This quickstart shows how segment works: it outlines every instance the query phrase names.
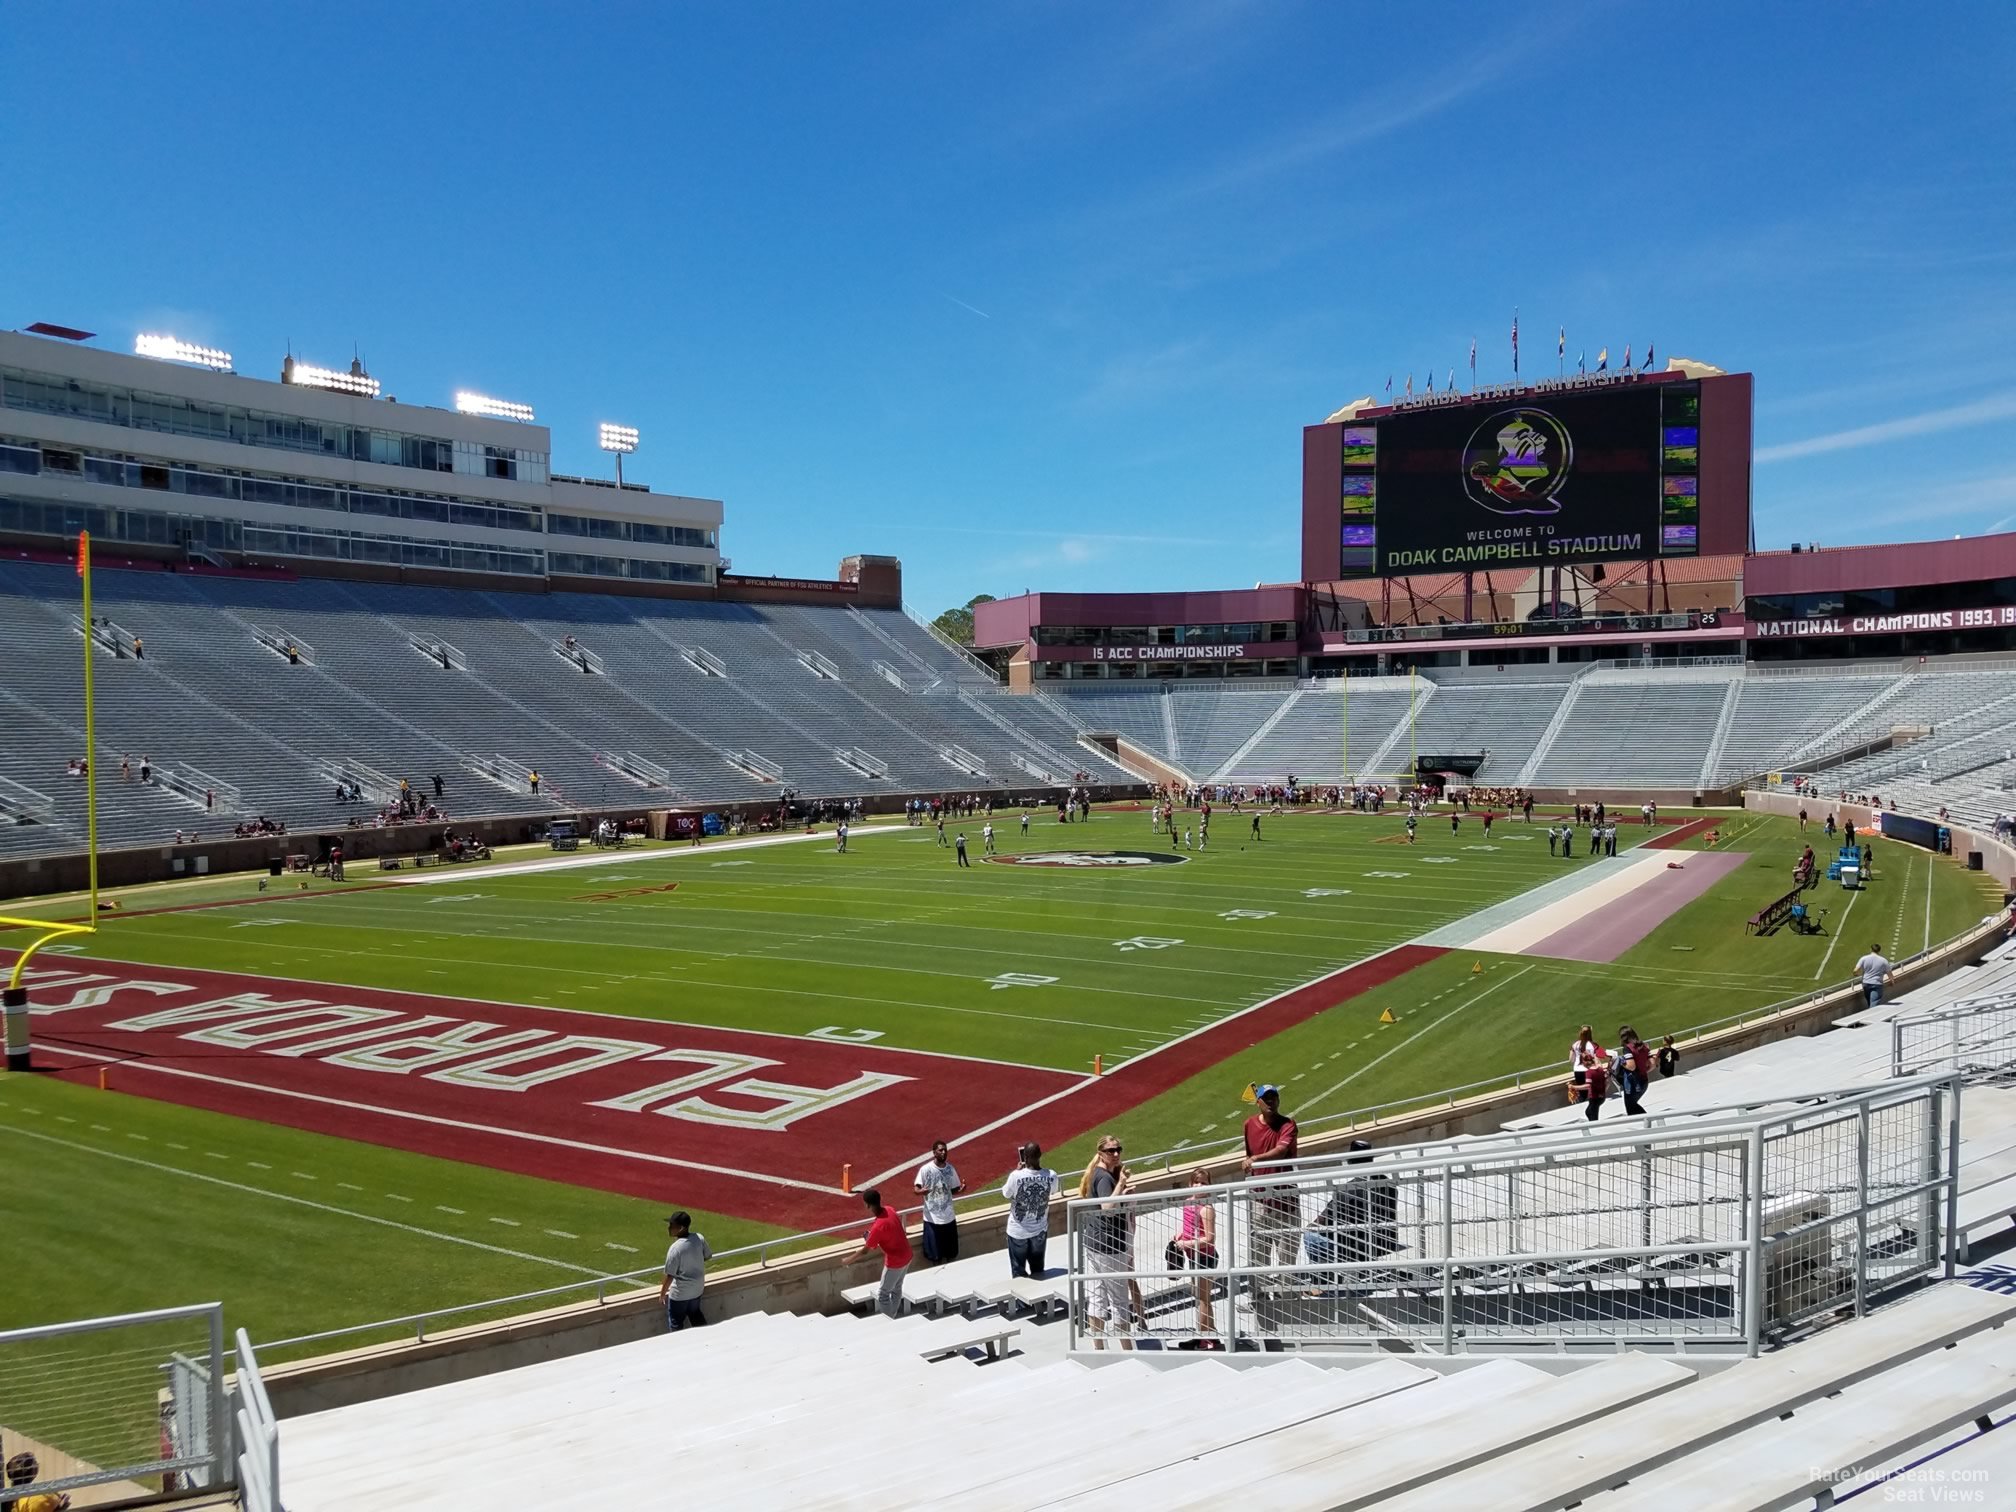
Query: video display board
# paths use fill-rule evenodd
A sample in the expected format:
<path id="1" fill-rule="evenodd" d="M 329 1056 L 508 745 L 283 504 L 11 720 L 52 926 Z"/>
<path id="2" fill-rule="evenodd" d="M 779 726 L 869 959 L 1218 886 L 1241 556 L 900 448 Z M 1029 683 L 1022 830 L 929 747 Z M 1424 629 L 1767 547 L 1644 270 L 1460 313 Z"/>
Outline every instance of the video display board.
<path id="1" fill-rule="evenodd" d="M 1599 387 L 1548 387 L 1400 409 L 1342 424 L 1337 510 L 1338 576 L 1350 578 L 1700 555 L 1701 400 L 1698 382 L 1648 382 Z"/>

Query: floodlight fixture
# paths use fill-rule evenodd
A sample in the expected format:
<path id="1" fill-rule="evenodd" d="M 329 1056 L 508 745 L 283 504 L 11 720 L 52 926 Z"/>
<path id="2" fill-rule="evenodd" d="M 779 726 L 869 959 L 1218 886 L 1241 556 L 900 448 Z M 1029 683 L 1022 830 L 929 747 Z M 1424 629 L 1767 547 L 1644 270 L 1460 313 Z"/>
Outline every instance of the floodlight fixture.
<path id="1" fill-rule="evenodd" d="M 380 392 L 380 383 L 363 371 L 361 362 L 354 362 L 349 371 L 333 370 L 298 361 L 290 356 L 283 362 L 282 382 L 292 385 L 321 389 L 363 397 L 376 398 Z"/>
<path id="2" fill-rule="evenodd" d="M 139 334 L 136 339 L 134 349 L 137 355 L 187 364 L 221 372 L 233 371 L 232 355 L 228 352 L 183 341 L 166 334 Z"/>
<path id="3" fill-rule="evenodd" d="M 528 405 L 493 398 L 469 391 L 458 391 L 455 396 L 455 408 L 465 414 L 528 423 L 534 420 L 534 410 Z"/>
<path id="4" fill-rule="evenodd" d="M 604 422 L 599 424 L 599 448 L 605 451 L 623 454 L 635 453 L 639 443 L 639 431 L 633 427 Z"/>

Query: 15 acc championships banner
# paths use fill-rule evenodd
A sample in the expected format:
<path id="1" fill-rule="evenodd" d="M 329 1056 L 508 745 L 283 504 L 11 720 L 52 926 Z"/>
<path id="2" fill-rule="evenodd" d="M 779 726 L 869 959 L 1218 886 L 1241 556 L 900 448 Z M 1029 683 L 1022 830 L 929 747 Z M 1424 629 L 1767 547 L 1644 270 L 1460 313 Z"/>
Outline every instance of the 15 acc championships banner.
<path id="1" fill-rule="evenodd" d="M 1694 531 L 1676 534 L 1661 525 L 1693 515 L 1693 478 L 1685 479 L 1687 516 L 1676 515 L 1663 493 L 1661 393 L 1650 387 L 1584 394 L 1539 393 L 1527 399 L 1394 414 L 1379 419 L 1375 446 L 1377 571 L 1383 574 L 1522 567 L 1652 557 L 1683 542 L 1692 555 Z"/>

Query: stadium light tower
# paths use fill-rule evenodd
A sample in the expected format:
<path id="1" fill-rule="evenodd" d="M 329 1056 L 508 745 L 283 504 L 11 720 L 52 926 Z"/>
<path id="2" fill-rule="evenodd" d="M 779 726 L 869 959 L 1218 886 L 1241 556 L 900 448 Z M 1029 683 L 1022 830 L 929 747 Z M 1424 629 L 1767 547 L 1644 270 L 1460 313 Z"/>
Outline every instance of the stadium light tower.
<path id="1" fill-rule="evenodd" d="M 634 453 L 639 443 L 639 433 L 636 428 L 605 422 L 599 424 L 598 444 L 601 450 L 615 454 L 616 475 L 619 489 L 623 487 L 622 463 L 624 455 Z"/>
<path id="2" fill-rule="evenodd" d="M 534 416 L 532 406 L 490 397 L 469 391 L 458 391 L 455 396 L 455 407 L 460 413 L 525 423 L 533 422 Z"/>
<path id="3" fill-rule="evenodd" d="M 373 398 L 379 396 L 380 384 L 365 372 L 360 359 L 354 359 L 349 371 L 333 370 L 298 361 L 289 354 L 283 364 L 281 382 L 292 385 L 315 388 Z"/>
<path id="4" fill-rule="evenodd" d="M 221 372 L 233 372 L 233 360 L 229 352 L 197 345 L 165 334 L 141 334 L 136 337 L 134 350 L 137 355 L 187 364 Z"/>

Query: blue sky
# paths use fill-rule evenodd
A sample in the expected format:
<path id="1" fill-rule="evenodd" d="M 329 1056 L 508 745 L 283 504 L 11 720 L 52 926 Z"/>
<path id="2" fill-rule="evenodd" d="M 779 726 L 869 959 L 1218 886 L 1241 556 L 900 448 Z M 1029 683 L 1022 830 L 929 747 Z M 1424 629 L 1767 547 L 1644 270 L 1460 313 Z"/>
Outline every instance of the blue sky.
<path id="1" fill-rule="evenodd" d="M 11 6 L 1 38 L 0 324 L 77 323 L 123 347 L 143 327 L 231 348 L 242 371 L 276 376 L 282 351 L 340 366 L 356 343 L 392 394 L 436 404 L 464 386 L 534 403 L 564 471 L 603 471 L 593 424 L 615 418 L 645 432 L 630 478 L 726 500 L 725 548 L 740 571 L 824 575 L 855 550 L 901 555 L 913 605 L 929 613 L 980 591 L 1234 587 L 1298 575 L 1299 428 L 1394 378 L 1465 368 L 1473 334 L 1484 379 L 1508 376 L 1507 328 L 1518 307 L 1529 373 L 1567 327 L 1569 356 L 1627 344 L 1757 372 L 1758 544 L 1916 539 L 2016 526 L 2016 8 L 1978 3 L 1904 9 L 1743 5 L 1369 8 L 1339 4 L 397 5 Z"/>

